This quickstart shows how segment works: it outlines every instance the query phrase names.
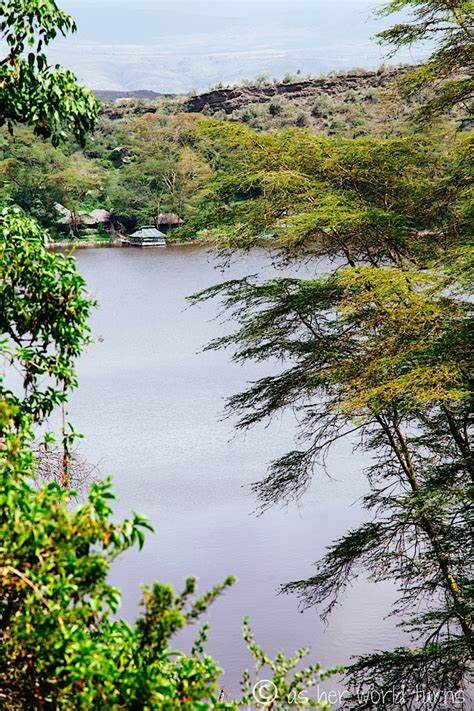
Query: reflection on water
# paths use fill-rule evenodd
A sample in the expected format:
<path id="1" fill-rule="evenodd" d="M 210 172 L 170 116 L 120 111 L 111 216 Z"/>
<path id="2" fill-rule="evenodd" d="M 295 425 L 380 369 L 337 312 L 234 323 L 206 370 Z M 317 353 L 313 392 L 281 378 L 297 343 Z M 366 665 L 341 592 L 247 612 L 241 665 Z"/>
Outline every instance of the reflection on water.
<path id="1" fill-rule="evenodd" d="M 260 517 L 252 515 L 255 504 L 248 485 L 262 476 L 268 462 L 292 446 L 293 422 L 289 415 L 235 438 L 231 420 L 221 420 L 224 399 L 268 371 L 269 365 L 231 364 L 229 353 L 197 353 L 205 343 L 222 332 L 215 302 L 188 309 L 185 296 L 223 279 L 216 260 L 198 247 L 158 250 L 92 250 L 78 253 L 79 268 L 100 305 L 91 322 L 97 339 L 79 365 L 80 390 L 71 399 L 70 415 L 77 428 L 87 436 L 83 449 L 89 460 L 99 464 L 102 475 L 113 474 L 118 501 L 117 511 L 121 516 L 135 510 L 152 518 L 157 532 L 149 535 L 143 552 L 131 551 L 115 567 L 111 580 L 124 590 L 122 613 L 132 620 L 137 611 L 140 584 L 155 579 L 181 586 L 188 575 L 198 576 L 202 591 L 232 573 L 239 583 L 214 605 L 209 615 L 212 631 L 208 649 L 226 669 L 225 688 L 233 689 L 249 659 L 240 635 L 241 618 L 247 613 L 258 640 L 272 655 L 281 647 L 292 653 L 298 646 L 312 645 L 315 658 L 327 665 L 346 663 L 352 655 L 396 644 L 401 639 L 393 621 L 383 620 L 394 594 L 390 587 L 361 582 L 354 584 L 325 627 L 314 609 L 300 614 L 295 597 L 276 595 L 279 584 L 312 575 L 312 564 L 332 541 L 365 518 L 356 501 L 365 493 L 362 458 L 341 442 L 328 461 L 332 479 L 319 472 L 301 507 L 275 509 Z M 226 271 L 225 278 L 272 271 L 263 253 L 249 255 Z M 183 632 L 185 645 L 195 633 Z"/>

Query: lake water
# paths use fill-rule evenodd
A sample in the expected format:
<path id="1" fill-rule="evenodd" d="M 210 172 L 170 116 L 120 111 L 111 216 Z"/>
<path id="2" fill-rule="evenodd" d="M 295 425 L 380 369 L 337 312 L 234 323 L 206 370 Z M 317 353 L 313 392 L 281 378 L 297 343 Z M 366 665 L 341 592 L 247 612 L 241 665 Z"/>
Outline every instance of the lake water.
<path id="1" fill-rule="evenodd" d="M 394 596 L 391 588 L 362 581 L 351 587 L 325 627 L 315 609 L 300 613 L 295 597 L 276 595 L 279 584 L 312 575 L 312 565 L 332 541 L 365 518 L 357 501 L 367 490 L 361 468 L 368 463 L 341 443 L 328 461 L 332 479 L 319 472 L 301 506 L 272 510 L 260 517 L 252 514 L 256 504 L 248 485 L 262 476 L 269 461 L 293 446 L 294 422 L 290 415 L 235 437 L 232 421 L 221 419 L 225 398 L 278 365 L 235 365 L 227 352 L 198 353 L 204 344 L 223 331 L 217 319 L 217 302 L 189 308 L 185 297 L 224 278 L 253 273 L 269 274 L 273 271 L 264 252 L 250 254 L 221 274 L 217 259 L 198 247 L 169 248 L 152 250 L 112 249 L 78 251 L 78 265 L 99 305 L 91 321 L 96 340 L 79 364 L 80 388 L 71 399 L 70 414 L 76 428 L 87 436 L 82 448 L 90 461 L 99 465 L 102 475 L 113 474 L 118 516 L 134 510 L 151 517 L 157 533 L 148 535 L 144 551 L 131 550 L 115 567 L 111 579 L 123 589 L 122 614 L 131 620 L 138 613 L 139 585 L 157 579 L 181 587 L 187 575 L 198 576 L 202 592 L 229 574 L 237 575 L 237 584 L 216 602 L 207 616 L 212 626 L 208 649 L 227 670 L 223 683 L 227 690 L 235 690 L 243 668 L 251 662 L 240 634 L 241 618 L 248 613 L 258 641 L 273 655 L 280 647 L 291 653 L 299 646 L 312 645 L 312 658 L 328 666 L 347 662 L 351 655 L 396 645 L 401 638 L 393 620 L 383 619 Z M 186 631 L 175 644 L 187 645 L 197 630 Z"/>

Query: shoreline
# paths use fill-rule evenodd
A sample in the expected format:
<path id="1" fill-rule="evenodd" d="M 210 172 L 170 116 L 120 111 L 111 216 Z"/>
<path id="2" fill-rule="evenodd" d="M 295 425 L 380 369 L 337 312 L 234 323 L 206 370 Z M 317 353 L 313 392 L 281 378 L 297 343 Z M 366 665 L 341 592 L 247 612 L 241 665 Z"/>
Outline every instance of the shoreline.
<path id="1" fill-rule="evenodd" d="M 103 240 L 99 241 L 87 240 L 76 240 L 72 241 L 57 241 L 48 243 L 46 248 L 50 251 L 57 251 L 70 250 L 74 251 L 78 249 L 108 248 L 123 249 L 145 249 L 140 247 L 134 247 L 119 240 Z M 176 246 L 182 247 L 185 246 L 208 246 L 214 243 L 211 240 L 199 238 L 192 240 L 173 240 L 166 243 L 165 248 Z"/>

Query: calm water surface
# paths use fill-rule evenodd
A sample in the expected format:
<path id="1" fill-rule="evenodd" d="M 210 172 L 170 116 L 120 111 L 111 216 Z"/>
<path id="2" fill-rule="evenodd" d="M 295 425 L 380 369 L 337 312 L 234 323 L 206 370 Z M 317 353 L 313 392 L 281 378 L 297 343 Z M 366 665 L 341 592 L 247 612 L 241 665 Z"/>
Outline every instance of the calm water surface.
<path id="1" fill-rule="evenodd" d="M 240 634 L 241 618 L 248 613 L 257 638 L 272 655 L 281 647 L 292 653 L 299 646 L 312 645 L 314 658 L 328 665 L 344 663 L 354 654 L 394 645 L 401 640 L 393 620 L 384 619 L 394 592 L 388 587 L 363 581 L 351 587 L 325 627 L 315 609 L 300 613 L 295 597 L 276 595 L 280 583 L 307 577 L 314 571 L 312 565 L 334 539 L 365 518 L 357 502 L 367 489 L 361 470 L 365 462 L 345 444 L 339 445 L 329 460 L 330 479 L 321 471 L 300 507 L 273 510 L 260 517 L 252 514 L 256 504 L 248 485 L 262 476 L 267 463 L 293 446 L 294 422 L 289 415 L 235 437 L 232 420 L 221 420 L 225 398 L 269 370 L 269 365 L 233 365 L 227 352 L 198 353 L 205 343 L 224 330 L 217 318 L 217 302 L 189 308 L 185 296 L 223 279 L 217 260 L 200 247 L 174 248 L 159 250 L 92 250 L 77 253 L 79 267 L 99 305 L 91 322 L 96 340 L 79 364 L 80 388 L 71 400 L 70 415 L 77 428 L 87 436 L 83 448 L 90 462 L 99 464 L 101 475 L 113 474 L 118 516 L 134 510 L 151 517 L 157 532 L 149 535 L 143 552 L 131 551 L 115 566 L 111 579 L 123 589 L 122 613 L 132 621 L 138 611 L 139 585 L 157 579 L 181 587 L 187 575 L 198 576 L 202 592 L 229 574 L 237 575 L 238 583 L 212 607 L 208 617 L 212 627 L 208 649 L 226 669 L 225 688 L 234 689 L 249 659 Z M 251 273 L 272 274 L 265 253 L 251 254 L 225 271 L 225 279 Z M 177 642 L 186 645 L 197 632 L 193 629 Z"/>

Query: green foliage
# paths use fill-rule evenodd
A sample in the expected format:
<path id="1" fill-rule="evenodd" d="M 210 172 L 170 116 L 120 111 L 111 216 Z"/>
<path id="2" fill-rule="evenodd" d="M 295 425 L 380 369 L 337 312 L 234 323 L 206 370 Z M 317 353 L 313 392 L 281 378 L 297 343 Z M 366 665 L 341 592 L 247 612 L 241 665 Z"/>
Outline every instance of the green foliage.
<path id="1" fill-rule="evenodd" d="M 388 79 L 382 69 L 378 74 L 344 90 L 322 93 L 315 103 L 313 94 L 297 99 L 267 97 L 266 103 L 248 103 L 228 116 L 222 111 L 222 118 L 230 123 L 229 129 L 213 130 L 211 148 L 203 115 L 179 114 L 181 103 L 169 104 L 169 99 L 160 100 L 153 107 L 136 105 L 105 107 L 94 134 L 88 137 L 81 156 L 71 142 L 55 149 L 49 143 L 33 137 L 30 131 L 23 130 L 4 140 L 0 173 L 3 184 L 3 202 L 12 201 L 38 220 L 58 239 L 66 230 L 54 205 L 59 202 L 71 211 L 73 237 L 78 235 L 78 213 L 100 207 L 107 208 L 112 214 L 112 231 L 134 230 L 138 225 L 153 223 L 160 212 L 174 212 L 189 222 L 189 228 L 175 235 L 185 239 L 195 238 L 196 230 L 207 229 L 209 217 L 209 190 L 220 176 L 219 164 L 213 157 L 221 151 L 232 158 L 230 140 L 234 130 L 234 145 L 250 143 L 251 156 L 255 157 L 259 141 L 253 136 L 241 133 L 234 123 L 238 121 L 259 132 L 292 127 L 307 128 L 309 132 L 327 135 L 336 140 L 326 146 L 341 153 L 341 159 L 360 161 L 375 143 L 375 136 L 392 136 L 388 149 L 403 141 L 410 146 L 409 104 L 372 87 L 371 82 L 384 82 Z M 358 157 L 342 156 L 342 147 L 352 145 L 347 139 L 371 134 L 367 148 L 361 139 Z M 286 150 L 286 142 L 274 134 L 273 139 L 264 137 L 260 142 L 268 157 L 272 151 Z M 252 168 L 248 155 L 244 166 L 235 161 L 226 164 L 227 173 Z M 302 156 L 294 152 L 292 169 L 301 172 Z M 308 146 L 300 132 L 300 150 L 307 150 Z M 425 163 L 413 163 L 420 177 Z M 390 159 L 390 168 L 406 168 Z M 419 152 L 417 157 L 423 162 L 427 157 Z M 433 165 L 430 157 L 425 169 Z M 436 136 L 431 143 L 443 140 Z M 240 198 L 240 186 L 235 195 Z"/>
<path id="2" fill-rule="evenodd" d="M 301 708 L 312 708 L 331 709 L 332 705 L 325 700 L 323 694 L 318 693 L 315 697 L 311 698 L 311 690 L 319 686 L 320 682 L 337 672 L 343 672 L 342 667 L 323 672 L 320 664 L 314 664 L 302 669 L 294 670 L 308 656 L 310 649 L 301 647 L 292 657 L 287 658 L 281 650 L 273 661 L 256 642 L 249 626 L 248 617 L 243 620 L 243 636 L 255 662 L 256 678 L 252 678 L 252 674 L 247 670 L 244 674 L 241 686 L 243 694 L 240 704 L 252 708 L 254 704 L 264 707 L 276 709 Z M 265 679 L 259 679 L 262 673 L 265 669 Z"/>
<path id="3" fill-rule="evenodd" d="M 93 304 L 87 295 L 83 279 L 77 274 L 74 259 L 47 251 L 45 233 L 36 222 L 26 217 L 17 209 L 5 209 L 2 214 L 0 226 L 0 296 L 2 304 L 0 319 L 0 347 L 2 356 L 19 375 L 18 389 L 12 388 L 0 377 L 0 396 L 18 404 L 22 416 L 30 416 L 39 422 L 48 416 L 57 404 L 65 401 L 67 392 L 77 385 L 74 363 L 89 338 L 87 319 Z"/>
<path id="4" fill-rule="evenodd" d="M 53 708 L 103 709 L 116 708 L 185 709 L 232 708 L 215 700 L 213 693 L 220 670 L 208 656 L 198 655 L 192 658 L 170 650 L 169 641 L 173 633 L 205 610 L 214 597 L 233 581 L 228 580 L 203 599 L 187 604 L 196 584 L 189 580 L 185 593 L 176 598 L 170 587 L 157 584 L 144 590 L 144 611 L 134 628 L 112 617 L 120 603 L 120 592 L 106 583 L 111 562 L 136 543 L 142 548 L 144 529 L 151 529 L 150 522 L 137 515 L 119 524 L 112 520 L 110 482 L 93 483 L 85 504 L 72 506 L 74 495 L 53 483 L 37 489 L 32 486 L 33 460 L 29 447 L 28 431 L 12 429 L 21 413 L 3 400 L 0 416 L 4 442 L 0 455 L 1 487 L 0 517 L 1 563 L 0 573 L 1 595 L 2 648 L 0 663 L 2 707 L 7 709 L 44 707 Z"/>
<path id="5" fill-rule="evenodd" d="M 161 212 L 172 212 L 184 217 L 192 210 L 193 198 L 210 172 L 206 162 L 194 149 L 190 139 L 190 133 L 193 129 L 193 120 L 184 115 L 173 117 L 164 127 L 154 115 L 148 114 L 127 125 L 128 163 L 112 174 L 107 188 L 108 198 L 107 203 L 116 219 L 129 227 L 134 227 L 138 224 L 153 224 Z"/>
<path id="6" fill-rule="evenodd" d="M 237 362 L 278 360 L 286 365 L 281 373 L 263 378 L 229 400 L 229 412 L 240 415 L 239 427 L 247 428 L 288 408 L 297 413 L 300 446 L 272 463 L 267 476 L 253 487 L 262 507 L 301 498 L 315 473 L 325 468 L 327 451 L 344 437 L 372 455 L 373 464 L 367 471 L 371 491 L 362 501 L 374 520 L 348 533 L 330 547 L 313 577 L 286 585 L 283 591 L 299 593 L 304 606 L 320 605 L 327 616 L 351 581 L 364 572 L 376 580 L 394 580 L 402 594 L 395 607 L 398 614 L 404 613 L 403 625 L 418 646 L 361 657 L 348 671 L 354 704 L 366 689 L 388 690 L 402 684 L 414 699 L 417 689 L 462 690 L 468 677 L 472 652 L 472 588 L 468 582 L 474 561 L 472 547 L 464 547 L 470 535 L 473 464 L 468 431 L 471 409 L 472 305 L 466 297 L 465 280 L 458 277 L 468 265 L 465 252 L 447 257 L 457 267 L 426 271 L 410 268 L 356 266 L 311 280 L 284 277 L 261 283 L 252 278 L 220 284 L 195 297 L 198 301 L 219 295 L 240 330 L 215 340 L 208 348 L 232 347 Z M 419 611 L 420 594 L 423 598 L 423 612 Z"/>
<path id="7" fill-rule="evenodd" d="M 5 140 L 2 146 L 0 168 L 0 179 L 3 185 L 3 193 L 6 199 L 10 200 L 31 216 L 38 220 L 45 227 L 54 225 L 56 218 L 55 203 L 59 201 L 59 195 L 55 185 L 50 181 L 49 176 L 62 167 L 66 159 L 63 153 L 57 148 L 52 147 L 50 143 L 35 141 L 31 131 L 20 130 L 16 135 L 15 139 Z"/>
<path id="8" fill-rule="evenodd" d="M 314 279 L 279 278 L 264 282 L 252 277 L 217 285 L 194 297 L 198 301 L 218 296 L 239 330 L 215 340 L 208 348 L 232 347 L 237 362 L 280 360 L 282 372 L 262 378 L 229 400 L 229 413 L 239 416 L 239 426 L 246 428 L 288 409 L 296 412 L 299 429 L 296 448 L 272 463 L 266 476 L 253 487 L 262 508 L 301 498 L 317 472 L 326 468 L 326 454 L 343 437 L 371 455 L 373 464 L 366 472 L 370 489 L 363 502 L 372 520 L 335 541 L 312 577 L 285 585 L 282 590 L 298 594 L 304 606 L 318 605 L 327 616 L 351 581 L 363 573 L 375 580 L 394 580 L 401 595 L 394 607 L 411 645 L 362 656 L 347 670 L 351 709 L 376 707 L 363 699 L 366 691 L 389 693 L 396 688 L 405 689 L 407 708 L 416 708 L 416 693 L 440 689 L 455 694 L 468 684 L 472 654 L 472 546 L 465 545 L 471 536 L 473 463 L 469 426 L 472 416 L 472 379 L 470 369 L 472 342 L 472 250 L 470 236 L 472 205 L 469 159 L 473 139 L 447 130 L 388 139 L 329 139 L 294 130 L 264 136 L 242 126 L 206 121 L 197 126 L 202 146 L 215 172 L 201 195 L 194 227 L 207 227 L 223 249 L 245 248 L 270 243 L 282 269 L 291 260 L 333 259 L 338 268 Z"/>
<path id="9" fill-rule="evenodd" d="M 55 148 L 49 142 L 35 140 L 31 131 L 23 129 L 15 132 L 14 138 L 4 141 L 0 166 L 0 178 L 3 183 L 3 191 L 8 200 L 19 206 L 28 214 L 36 219 L 56 237 L 68 229 L 78 232 L 79 212 L 87 209 L 91 210 L 99 204 L 102 187 L 101 169 L 97 161 L 86 158 L 78 152 L 69 153 L 68 149 Z M 55 208 L 59 204 L 71 212 L 71 225 L 63 225 L 58 220 L 64 216 Z"/>
<path id="10" fill-rule="evenodd" d="M 458 242 L 469 221 L 471 208 L 468 164 L 471 139 L 461 135 L 452 140 L 442 139 L 439 134 L 381 140 L 370 138 L 332 140 L 295 130 L 261 136 L 239 125 L 205 121 L 197 125 L 203 149 L 211 162 L 214 173 L 196 204 L 197 210 L 189 223 L 189 229 L 211 229 L 224 247 L 247 247 L 258 242 L 261 234 L 274 234 L 290 256 L 314 255 L 342 258 L 350 264 L 363 260 L 375 266 L 388 260 L 400 266 L 416 259 L 423 261 L 432 258 L 436 251 Z"/>
<path id="11" fill-rule="evenodd" d="M 201 115 L 179 114 L 181 102 L 161 99 L 152 107 L 130 102 L 125 105 L 104 106 L 94 133 L 87 137 L 82 155 L 71 141 L 55 148 L 49 142 L 34 137 L 31 130 L 17 129 L 13 137 L 5 136 L 2 147 L 0 170 L 3 203 L 12 202 L 37 219 L 58 239 L 70 229 L 77 238 L 79 231 L 78 213 L 99 207 L 106 208 L 112 213 L 112 228 L 130 230 L 141 224 L 153 223 L 160 212 L 175 212 L 190 223 L 190 229 L 179 233 L 180 238 L 194 238 L 194 217 L 207 218 L 207 204 L 199 198 L 212 180 L 214 167 L 208 152 L 209 144 L 200 134 Z M 365 135 L 407 134 L 408 126 L 403 124 L 409 108 L 392 98 L 390 105 L 369 82 L 387 81 L 383 69 L 380 74 L 344 90 L 321 94 L 315 105 L 314 94 L 296 99 L 267 97 L 266 103 L 248 103 L 228 116 L 222 111 L 221 119 L 243 122 L 259 132 L 298 126 L 333 137 L 351 137 Z M 61 216 L 54 207 L 58 202 L 73 212 L 71 228 L 60 223 Z M 212 153 L 219 150 L 220 138 L 216 135 Z M 228 150 L 227 139 L 223 133 L 221 150 Z"/>
<path id="12" fill-rule="evenodd" d="M 8 48 L 7 53 L 0 63 L 0 81 L 2 89 L 0 96 L 0 126 L 7 125 L 10 131 L 15 124 L 25 122 L 33 127 L 37 136 L 50 137 L 55 145 L 70 132 L 80 142 L 84 141 L 86 132 L 92 128 L 98 113 L 98 104 L 91 92 L 77 85 L 76 78 L 72 72 L 57 66 L 53 68 L 49 65 L 44 49 L 59 34 L 64 36 L 70 31 L 75 31 L 76 27 L 70 17 L 59 9 L 53 0 L 3 0 L 0 4 L 1 35 Z"/>

